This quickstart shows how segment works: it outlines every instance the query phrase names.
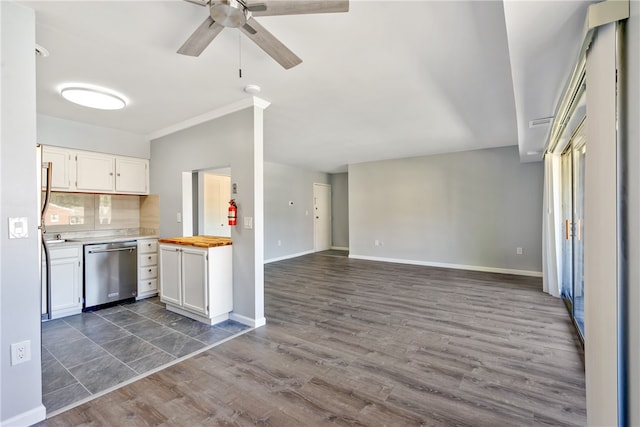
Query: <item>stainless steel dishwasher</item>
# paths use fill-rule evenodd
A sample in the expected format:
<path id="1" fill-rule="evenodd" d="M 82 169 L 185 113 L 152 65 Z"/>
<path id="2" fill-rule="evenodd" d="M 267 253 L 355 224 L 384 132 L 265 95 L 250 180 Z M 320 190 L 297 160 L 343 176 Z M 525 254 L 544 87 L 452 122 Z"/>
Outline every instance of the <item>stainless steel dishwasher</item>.
<path id="1" fill-rule="evenodd" d="M 84 245 L 84 275 L 85 309 L 134 297 L 137 295 L 137 241 L 132 241 L 112 243 Z"/>

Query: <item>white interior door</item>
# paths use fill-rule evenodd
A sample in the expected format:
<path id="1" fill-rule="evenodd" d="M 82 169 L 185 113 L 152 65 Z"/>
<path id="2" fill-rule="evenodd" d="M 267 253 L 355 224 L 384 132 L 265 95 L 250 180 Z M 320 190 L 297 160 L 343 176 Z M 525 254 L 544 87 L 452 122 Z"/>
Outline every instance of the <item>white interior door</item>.
<path id="1" fill-rule="evenodd" d="M 228 224 L 227 215 L 228 202 L 231 198 L 230 191 L 230 177 L 226 176 L 207 173 L 204 174 L 203 197 L 203 219 L 204 235 L 231 237 L 230 228 Z"/>
<path id="2" fill-rule="evenodd" d="M 327 184 L 314 184 L 314 250 L 317 251 L 327 250 L 331 248 L 332 241 L 331 230 L 331 186 Z"/>

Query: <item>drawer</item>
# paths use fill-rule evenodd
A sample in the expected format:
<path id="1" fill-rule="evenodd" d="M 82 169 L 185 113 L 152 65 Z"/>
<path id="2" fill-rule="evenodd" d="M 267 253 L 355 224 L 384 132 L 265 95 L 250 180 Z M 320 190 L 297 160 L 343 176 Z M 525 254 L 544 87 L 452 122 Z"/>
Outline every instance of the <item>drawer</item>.
<path id="1" fill-rule="evenodd" d="M 152 266 L 148 267 L 140 267 L 139 269 L 138 276 L 139 280 L 144 280 L 154 278 L 158 277 L 157 276 L 157 266 Z"/>
<path id="2" fill-rule="evenodd" d="M 81 251 L 79 246 L 69 247 L 57 247 L 51 248 L 49 245 L 51 260 L 69 258 L 77 258 L 82 256 Z"/>
<path id="3" fill-rule="evenodd" d="M 139 254 L 150 253 L 156 253 L 157 251 L 157 247 L 158 243 L 157 240 L 142 240 L 138 241 L 138 252 Z"/>
<path id="4" fill-rule="evenodd" d="M 153 278 L 154 279 L 141 280 L 138 284 L 138 290 L 139 294 L 140 294 L 153 291 L 157 291 L 157 279 Z"/>
<path id="5" fill-rule="evenodd" d="M 143 254 L 139 255 L 138 266 L 140 267 L 153 266 L 157 266 L 157 259 L 158 255 L 155 253 L 152 253 L 148 254 Z"/>

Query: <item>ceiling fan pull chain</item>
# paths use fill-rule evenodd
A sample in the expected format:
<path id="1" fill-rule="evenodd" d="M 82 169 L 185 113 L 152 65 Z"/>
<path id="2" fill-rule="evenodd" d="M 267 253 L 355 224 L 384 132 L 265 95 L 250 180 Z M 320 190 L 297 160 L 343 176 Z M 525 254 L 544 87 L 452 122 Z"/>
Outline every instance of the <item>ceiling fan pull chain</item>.
<path id="1" fill-rule="evenodd" d="M 239 77 L 241 80 L 242 76 L 242 68 L 241 49 L 241 34 L 239 33 L 239 72 Z"/>

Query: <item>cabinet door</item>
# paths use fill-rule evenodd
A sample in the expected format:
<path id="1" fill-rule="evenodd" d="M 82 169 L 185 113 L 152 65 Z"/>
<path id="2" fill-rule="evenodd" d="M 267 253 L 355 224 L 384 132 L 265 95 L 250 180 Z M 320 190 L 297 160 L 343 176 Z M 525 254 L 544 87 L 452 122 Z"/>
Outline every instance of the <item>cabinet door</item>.
<path id="1" fill-rule="evenodd" d="M 78 152 L 76 155 L 76 187 L 78 191 L 114 192 L 114 158 L 113 156 L 96 153 L 84 152 Z"/>
<path id="2" fill-rule="evenodd" d="M 70 313 L 60 313 L 83 309 L 80 292 L 80 261 L 79 257 L 70 258 L 52 259 L 51 264 L 51 294 L 52 318 L 56 318 Z"/>
<path id="3" fill-rule="evenodd" d="M 52 162 L 52 169 L 51 190 L 71 190 L 71 185 L 70 168 L 72 152 L 68 150 L 54 147 L 42 146 L 42 162 Z M 43 169 L 42 182 L 43 188 L 45 188 L 46 182 L 46 173 Z"/>
<path id="4" fill-rule="evenodd" d="M 116 172 L 115 191 L 119 193 L 148 194 L 148 159 L 128 158 L 117 157 L 115 160 L 116 164 Z"/>
<path id="5" fill-rule="evenodd" d="M 208 317 L 207 296 L 207 251 L 187 247 L 182 250 L 182 260 L 183 308 Z"/>
<path id="6" fill-rule="evenodd" d="M 160 301 L 176 305 L 181 305 L 181 252 L 179 247 L 168 245 L 160 245 Z"/>

